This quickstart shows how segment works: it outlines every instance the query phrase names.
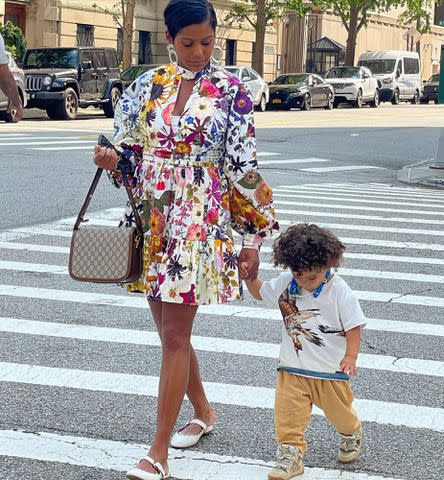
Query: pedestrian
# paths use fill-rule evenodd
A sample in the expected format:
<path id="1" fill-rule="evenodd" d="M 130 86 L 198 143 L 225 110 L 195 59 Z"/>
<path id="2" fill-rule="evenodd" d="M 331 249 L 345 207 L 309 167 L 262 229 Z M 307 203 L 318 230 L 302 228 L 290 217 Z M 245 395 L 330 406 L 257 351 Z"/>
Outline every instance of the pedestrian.
<path id="1" fill-rule="evenodd" d="M 15 124 L 21 120 L 23 113 L 23 108 L 22 104 L 15 80 L 9 68 L 9 58 L 6 52 L 3 38 L 0 33 L 0 88 L 8 98 L 10 102 L 7 112 L 12 115 L 12 120 Z"/>
<path id="2" fill-rule="evenodd" d="M 215 35 L 217 20 L 213 5 L 206 0 L 171 0 L 164 11 L 170 62 L 143 74 L 123 94 L 115 114 L 115 145 L 122 151 L 120 162 L 114 150 L 96 146 L 94 160 L 97 165 L 109 170 L 109 176 L 116 186 L 122 185 L 122 171 L 128 174 L 145 229 L 143 273 L 140 280 L 129 286 L 129 290 L 145 293 L 162 342 L 162 357 L 157 412 L 157 429 L 147 457 L 127 473 L 128 478 L 134 480 L 160 480 L 169 476 L 167 457 L 170 439 L 185 393 L 193 405 L 195 418 L 175 434 L 171 441 L 172 447 L 185 448 L 195 445 L 201 437 L 213 429 L 216 415 L 204 392 L 197 359 L 190 341 L 193 322 L 199 305 L 223 303 L 242 299 L 242 289 L 238 268 L 239 260 L 248 265 L 247 276 L 256 277 L 259 263 L 258 249 L 261 242 L 278 228 L 272 207 L 272 191 L 257 169 L 255 132 L 253 122 L 253 105 L 250 93 L 240 81 L 220 67 L 216 54 Z M 243 245 L 238 258 L 230 228 L 242 236 Z M 122 223 L 126 226 L 134 225 L 134 219 L 129 208 Z"/>
<path id="3" fill-rule="evenodd" d="M 348 382 L 350 375 L 356 375 L 356 362 L 360 346 L 361 328 L 365 326 L 366 321 L 356 296 L 346 282 L 331 270 L 340 265 L 345 247 L 332 232 L 313 224 L 297 224 L 290 227 L 277 238 L 273 246 L 274 265 L 289 269 L 270 281 L 263 281 L 259 278 L 246 280 L 247 287 L 254 298 L 264 301 L 272 307 L 278 306 L 283 316 L 283 324 L 275 402 L 275 426 L 278 445 L 276 465 L 268 475 L 269 480 L 287 480 L 304 472 L 303 456 L 307 449 L 304 433 L 310 422 L 313 404 L 320 408 L 340 434 L 339 461 L 345 464 L 359 458 L 362 444 L 362 428 L 360 420 L 352 407 L 353 394 Z"/>

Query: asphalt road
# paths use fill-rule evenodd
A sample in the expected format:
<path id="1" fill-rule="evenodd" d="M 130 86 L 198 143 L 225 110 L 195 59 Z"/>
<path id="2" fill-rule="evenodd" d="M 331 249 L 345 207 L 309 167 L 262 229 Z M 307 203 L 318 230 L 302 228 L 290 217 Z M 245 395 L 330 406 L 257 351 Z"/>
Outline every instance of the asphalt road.
<path id="1" fill-rule="evenodd" d="M 339 272 L 357 293 L 369 322 L 363 340 L 359 375 L 352 383 L 357 398 L 356 407 L 364 422 L 365 446 L 361 460 L 343 468 L 336 461 L 338 438 L 331 426 L 317 413 L 308 431 L 309 451 L 305 459 L 307 471 L 302 480 L 339 480 L 345 470 L 349 480 L 441 480 L 444 476 L 441 453 L 444 427 L 444 303 L 443 190 L 410 188 L 397 183 L 396 170 L 407 165 L 428 162 L 434 156 L 441 125 L 424 127 L 424 106 L 393 109 L 389 106 L 377 110 L 318 112 L 285 112 L 257 115 L 259 162 L 274 190 L 277 211 L 283 227 L 290 222 L 306 221 L 329 225 L 347 244 L 346 264 Z M 156 342 L 153 323 L 141 297 L 129 295 L 117 287 L 81 284 L 71 281 L 65 272 L 71 228 L 92 178 L 91 150 L 98 132 L 111 133 L 111 121 L 89 113 L 77 122 L 47 122 L 37 116 L 18 125 L 0 125 L 1 220 L 0 231 L 0 478 L 5 479 L 117 480 L 142 454 L 153 435 L 160 348 Z M 190 452 L 175 452 L 170 466 L 175 477 L 182 480 L 235 479 L 258 480 L 265 477 L 275 451 L 272 406 L 281 319 L 276 311 L 268 311 L 248 296 L 238 305 L 200 310 L 193 332 L 203 373 L 219 416 L 215 431 Z M 91 208 L 91 222 L 115 224 L 125 196 L 103 179 Z M 262 250 L 262 278 L 271 278 L 269 241 Z M 365 112 L 385 117 L 374 127 L 366 125 Z M 191 418 L 191 408 L 186 401 L 178 425 Z M 440 109 L 431 105 L 430 118 Z"/>

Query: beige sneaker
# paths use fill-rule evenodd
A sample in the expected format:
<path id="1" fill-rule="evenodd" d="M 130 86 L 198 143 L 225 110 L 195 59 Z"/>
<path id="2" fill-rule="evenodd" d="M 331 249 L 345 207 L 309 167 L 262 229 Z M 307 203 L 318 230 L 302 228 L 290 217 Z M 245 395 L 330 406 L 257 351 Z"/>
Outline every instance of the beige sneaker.
<path id="1" fill-rule="evenodd" d="M 293 446 L 285 444 L 278 445 L 278 447 L 276 455 L 277 459 L 276 465 L 268 475 L 268 480 L 290 480 L 294 477 L 303 474 L 304 470 L 304 466 L 302 461 L 303 455 L 299 450 L 299 449 Z"/>
<path id="2" fill-rule="evenodd" d="M 354 434 L 348 435 L 340 434 L 341 440 L 340 439 L 339 453 L 338 458 L 341 463 L 347 463 L 351 462 L 355 460 L 360 457 L 362 446 L 363 431 L 362 426 Z"/>

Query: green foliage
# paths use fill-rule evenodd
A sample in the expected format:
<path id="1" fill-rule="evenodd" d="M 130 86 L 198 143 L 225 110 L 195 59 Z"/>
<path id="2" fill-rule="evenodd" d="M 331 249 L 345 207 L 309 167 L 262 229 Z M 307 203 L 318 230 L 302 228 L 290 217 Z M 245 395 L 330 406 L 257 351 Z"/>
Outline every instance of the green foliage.
<path id="1" fill-rule="evenodd" d="M 6 50 L 11 53 L 14 59 L 20 62 L 22 61 L 24 54 L 26 50 L 26 41 L 24 36 L 20 28 L 12 23 L 13 22 L 8 21 L 3 27 L 0 27 L 0 32 L 4 38 Z"/>

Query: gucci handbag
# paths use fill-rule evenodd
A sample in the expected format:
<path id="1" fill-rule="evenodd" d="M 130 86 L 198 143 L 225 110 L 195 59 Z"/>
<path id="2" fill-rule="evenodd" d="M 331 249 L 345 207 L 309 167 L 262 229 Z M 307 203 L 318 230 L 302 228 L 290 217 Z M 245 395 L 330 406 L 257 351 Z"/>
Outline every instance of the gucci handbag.
<path id="1" fill-rule="evenodd" d="M 114 227 L 84 226 L 80 228 L 81 223 L 86 222 L 85 214 L 103 171 L 102 167 L 98 168 L 83 205 L 75 223 L 71 242 L 68 268 L 70 277 L 77 281 L 100 283 L 128 283 L 138 280 L 142 274 L 143 258 L 143 232 L 141 220 L 137 211 L 131 189 L 127 177 L 123 174 L 124 183 L 135 219 L 135 227 Z"/>

